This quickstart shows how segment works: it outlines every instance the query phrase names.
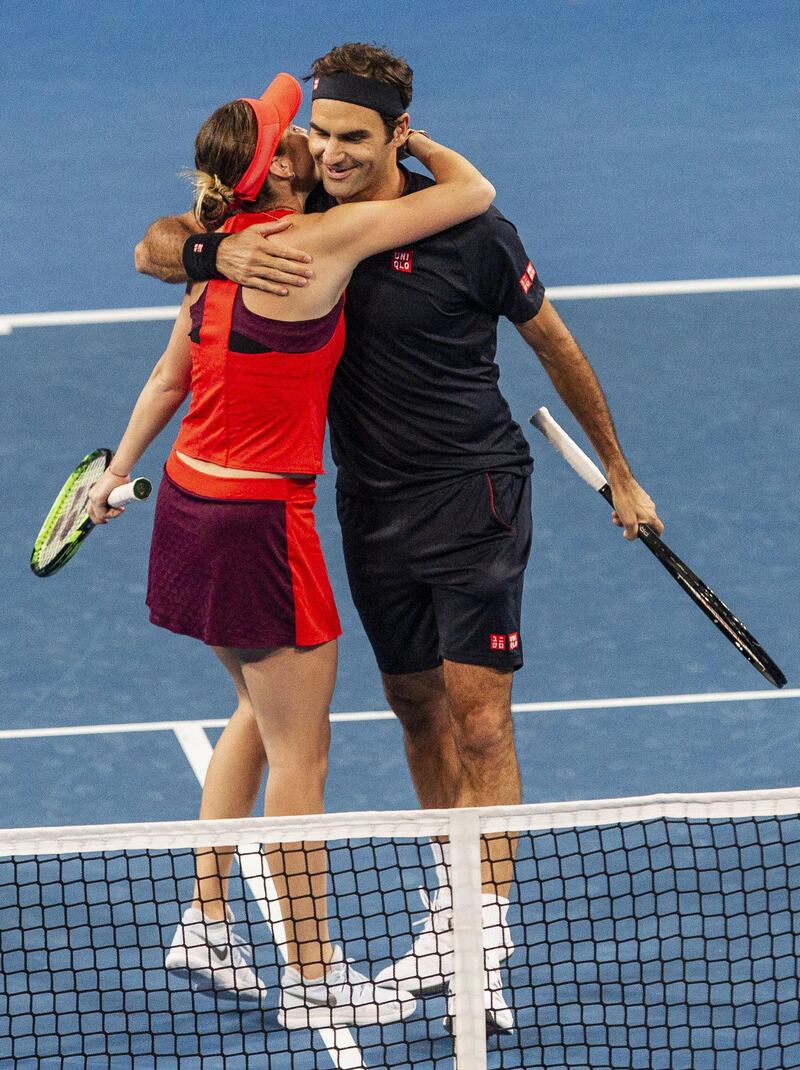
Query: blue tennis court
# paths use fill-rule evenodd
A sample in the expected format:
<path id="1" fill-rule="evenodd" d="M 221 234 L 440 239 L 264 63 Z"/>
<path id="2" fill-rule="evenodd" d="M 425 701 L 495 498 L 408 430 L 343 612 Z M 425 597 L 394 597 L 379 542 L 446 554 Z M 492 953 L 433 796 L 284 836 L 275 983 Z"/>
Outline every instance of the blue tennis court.
<path id="1" fill-rule="evenodd" d="M 800 333 L 796 123 L 800 10 L 789 0 L 754 6 L 740 0 L 619 4 L 609 0 L 515 0 L 496 7 L 445 0 L 405 6 L 311 0 L 276 26 L 266 8 L 241 31 L 228 11 L 154 3 L 47 3 L 5 11 L 1 176 L 8 204 L 0 296 L 3 438 L 0 466 L 7 533 L 0 550 L 7 595 L 1 635 L 0 800 L 6 827 L 174 820 L 195 818 L 200 794 L 198 773 L 235 702 L 225 674 L 201 645 L 149 625 L 144 600 L 152 504 L 129 507 L 123 520 L 97 531 L 69 566 L 50 580 L 35 579 L 27 565 L 34 536 L 65 474 L 90 448 L 116 445 L 131 404 L 170 334 L 167 318 L 138 319 L 138 310 L 177 304 L 180 291 L 135 274 L 131 251 L 151 219 L 189 203 L 179 171 L 191 163 L 194 130 L 219 101 L 258 91 L 278 68 L 304 74 L 309 62 L 340 40 L 375 40 L 407 56 L 416 73 L 412 120 L 466 152 L 495 182 L 500 210 L 515 222 L 556 306 L 597 370 L 634 471 L 656 500 L 671 544 L 750 628 L 788 675 L 788 688 L 778 694 L 728 644 L 641 546 L 624 543 L 607 509 L 530 428 L 529 416 L 542 404 L 584 443 L 539 364 L 509 323 L 500 326 L 501 386 L 534 450 L 534 542 L 524 605 L 525 667 L 515 676 L 516 735 L 526 802 L 774 788 L 800 785 L 800 585 L 797 567 L 797 355 Z M 348 594 L 333 503 L 334 468 L 318 484 L 318 523 L 343 624 L 327 801 L 329 811 L 413 808 L 399 727 L 387 713 L 377 670 Z M 171 440 L 169 429 L 141 463 L 141 473 L 158 480 Z M 702 292 L 680 292 L 680 280 L 720 280 Z M 617 297 L 590 289 L 610 282 L 630 287 Z M 642 297 L 631 286 L 652 280 L 663 284 Z M 83 323 L 47 314 L 88 310 Z"/>

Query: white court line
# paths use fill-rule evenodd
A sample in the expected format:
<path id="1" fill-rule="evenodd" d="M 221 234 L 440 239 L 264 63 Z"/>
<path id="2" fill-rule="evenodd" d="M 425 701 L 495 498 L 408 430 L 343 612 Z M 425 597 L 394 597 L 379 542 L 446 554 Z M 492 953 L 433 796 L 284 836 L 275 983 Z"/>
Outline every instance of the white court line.
<path id="1" fill-rule="evenodd" d="M 173 730 L 182 749 L 200 785 L 204 784 L 213 749 L 205 731 L 197 722 L 189 722 L 173 728 Z"/>
<path id="2" fill-rule="evenodd" d="M 789 689 L 781 690 L 659 695 L 634 698 L 612 698 L 577 701 L 562 701 L 515 704 L 511 707 L 515 713 L 539 712 L 565 710 L 593 710 L 627 708 L 640 708 L 670 705 L 685 705 L 739 702 L 796 698 L 800 697 L 800 689 Z"/>
<path id="3" fill-rule="evenodd" d="M 258 844 L 239 844 L 238 856 L 241 873 L 265 921 L 270 928 L 282 959 L 285 960 L 286 932 L 278 906 L 278 895 L 271 877 L 265 870 L 265 863 Z M 188 722 L 175 727 L 174 732 L 181 747 L 201 786 L 204 782 L 213 751 L 211 744 L 203 728 L 197 723 Z M 365 1070 L 362 1054 L 352 1033 L 344 1025 L 316 1030 L 325 1045 L 334 1064 L 340 1070 Z"/>
<path id="4" fill-rule="evenodd" d="M 800 699 L 800 688 L 786 688 L 782 690 L 674 694 L 617 698 L 548 701 L 512 704 L 514 714 L 613 709 L 630 709 L 676 705 L 695 705 L 789 699 Z M 0 739 L 48 738 L 66 736 L 172 731 L 178 733 L 185 729 L 223 728 L 228 722 L 227 718 L 180 720 L 17 729 L 0 729 Z M 395 715 L 389 710 L 331 713 L 331 722 L 347 722 L 393 720 Z"/>
<path id="5" fill-rule="evenodd" d="M 547 296 L 555 301 L 631 297 L 746 292 L 800 288 L 800 275 L 779 275 L 702 279 L 653 281 L 548 287 Z M 150 307 L 0 314 L 0 335 L 10 333 L 14 328 L 126 323 L 175 319 L 180 306 L 154 306 Z"/>
<path id="6" fill-rule="evenodd" d="M 757 291 L 800 288 L 800 275 L 783 275 L 662 281 L 553 287 L 547 288 L 547 294 L 553 300 L 571 300 L 628 297 L 663 296 Z"/>
<path id="7" fill-rule="evenodd" d="M 0 333 L 8 333 L 14 328 L 128 323 L 146 321 L 175 320 L 180 306 L 154 306 L 150 307 L 105 309 L 12 314 L 0 315 Z"/>

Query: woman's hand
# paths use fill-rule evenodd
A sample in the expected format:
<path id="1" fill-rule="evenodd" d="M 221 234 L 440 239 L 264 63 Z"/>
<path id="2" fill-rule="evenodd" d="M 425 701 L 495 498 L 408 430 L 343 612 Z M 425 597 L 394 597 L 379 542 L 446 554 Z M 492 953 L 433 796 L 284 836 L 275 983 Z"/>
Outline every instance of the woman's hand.
<path id="1" fill-rule="evenodd" d="M 117 475 L 109 467 L 91 488 L 88 497 L 88 515 L 94 524 L 103 524 L 124 512 L 124 508 L 111 508 L 108 504 L 108 497 L 114 489 L 124 485 L 130 481 L 130 475 L 121 476 Z"/>
<path id="2" fill-rule="evenodd" d="M 417 152 L 413 149 L 415 144 L 419 148 L 421 138 L 425 138 L 430 144 L 432 140 L 427 131 L 420 129 L 410 129 L 406 139 L 400 151 L 401 153 L 397 159 L 407 158 L 409 155 L 418 158 Z"/>

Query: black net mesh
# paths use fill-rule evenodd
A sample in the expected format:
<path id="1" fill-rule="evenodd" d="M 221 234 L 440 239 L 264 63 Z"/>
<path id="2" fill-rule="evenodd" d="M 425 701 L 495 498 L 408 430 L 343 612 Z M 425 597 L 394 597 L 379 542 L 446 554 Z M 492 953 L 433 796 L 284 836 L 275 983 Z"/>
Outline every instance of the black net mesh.
<path id="1" fill-rule="evenodd" d="M 520 838 L 517 875 L 524 930 L 521 946 L 511 960 L 510 981 L 526 1065 L 549 1067 L 615 1067 L 648 1070 L 765 1070 L 800 1066 L 800 1008 L 798 986 L 800 943 L 800 821 L 794 817 L 724 820 L 669 820 L 538 833 Z"/>
<path id="2" fill-rule="evenodd" d="M 337 978 L 346 980 L 335 1006 L 321 1006 L 317 989 L 308 1004 L 314 1027 L 281 1019 L 283 958 L 292 933 L 286 914 L 303 912 L 279 896 L 275 865 L 259 847 L 240 848 L 226 896 L 233 922 L 223 930 L 204 928 L 229 958 L 216 958 L 207 945 L 189 962 L 176 935 L 194 894 L 195 856 L 190 848 L 15 856 L 0 859 L 0 1066 L 11 1068 L 271 1068 L 454 1066 L 453 1004 L 434 977 L 454 989 L 450 896 L 436 889 L 442 870 L 427 838 L 337 840 L 327 843 L 329 939 L 351 962 L 334 963 Z M 487 1024 L 486 1063 L 489 1067 L 606 1068 L 753 1070 L 800 1067 L 800 818 L 787 817 L 663 818 L 530 831 L 499 834 L 517 861 L 509 906 L 489 895 L 472 920 L 474 942 L 485 927 Z M 395 988 L 380 987 L 387 1020 L 360 1025 L 341 998 L 372 977 L 400 976 L 409 988 L 415 969 L 425 994 L 398 1002 Z M 299 870 L 297 846 L 282 848 L 282 871 Z M 461 875 L 450 865 L 453 900 L 457 909 Z M 480 1065 L 462 1057 L 457 1070 Z M 185 959 L 175 963 L 176 941 Z M 363 1001 L 376 989 L 358 989 Z"/>

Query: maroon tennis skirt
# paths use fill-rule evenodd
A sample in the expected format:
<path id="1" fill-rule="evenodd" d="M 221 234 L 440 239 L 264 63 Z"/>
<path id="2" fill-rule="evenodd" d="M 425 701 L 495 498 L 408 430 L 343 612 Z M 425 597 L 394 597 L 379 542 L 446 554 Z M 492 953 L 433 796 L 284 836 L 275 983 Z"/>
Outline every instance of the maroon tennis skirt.
<path id="1" fill-rule="evenodd" d="M 152 623 L 215 646 L 247 648 L 318 645 L 342 633 L 314 522 L 313 509 L 315 498 L 313 486 L 284 479 L 256 480 L 230 480 L 204 476 L 171 455 L 158 493 L 151 546 L 147 598 Z M 214 488 L 226 493 L 254 493 L 254 500 L 240 497 L 214 497 L 195 492 Z M 181 478 L 182 487 L 171 476 Z"/>

